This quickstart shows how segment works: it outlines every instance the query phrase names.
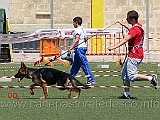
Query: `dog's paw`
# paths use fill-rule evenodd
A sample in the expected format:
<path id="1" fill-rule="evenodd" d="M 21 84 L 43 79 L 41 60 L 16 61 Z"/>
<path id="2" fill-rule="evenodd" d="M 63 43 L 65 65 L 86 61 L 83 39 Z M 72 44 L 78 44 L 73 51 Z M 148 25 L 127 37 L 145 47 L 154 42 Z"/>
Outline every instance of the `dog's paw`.
<path id="1" fill-rule="evenodd" d="M 78 99 L 78 97 L 73 97 L 73 99 Z"/>
<path id="2" fill-rule="evenodd" d="M 44 96 L 40 97 L 40 100 L 42 100 L 46 98 L 47 97 Z"/>

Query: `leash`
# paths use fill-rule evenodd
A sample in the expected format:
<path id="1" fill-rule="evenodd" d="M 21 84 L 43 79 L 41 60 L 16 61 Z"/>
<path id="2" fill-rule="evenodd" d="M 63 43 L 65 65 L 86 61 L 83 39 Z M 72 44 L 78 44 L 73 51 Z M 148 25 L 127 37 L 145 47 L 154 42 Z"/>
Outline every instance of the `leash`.
<path id="1" fill-rule="evenodd" d="M 80 43 L 74 46 L 73 48 L 66 51 L 60 55 L 59 56 L 55 56 L 55 58 L 50 60 L 49 62 L 44 65 L 45 66 L 49 64 L 50 62 L 55 61 L 55 60 L 63 55 L 64 55 L 73 49 L 77 47 L 83 43 L 86 42 L 92 38 L 100 34 L 98 33 L 94 35 Z M 101 31 L 103 31 L 109 28 L 118 23 L 119 23 L 121 22 L 116 22 L 112 24 L 106 28 Z"/>
<path id="2" fill-rule="evenodd" d="M 127 53 L 128 49 L 126 43 L 125 44 L 126 52 L 124 61 L 122 62 L 124 63 L 122 63 L 120 58 L 119 57 L 120 60 L 119 61 L 122 68 L 124 64 L 125 63 L 128 56 Z M 124 40 L 124 32 L 123 27 L 125 27 L 128 31 L 129 29 L 129 28 L 121 23 L 119 22 L 118 22 L 122 27 L 122 37 Z"/>

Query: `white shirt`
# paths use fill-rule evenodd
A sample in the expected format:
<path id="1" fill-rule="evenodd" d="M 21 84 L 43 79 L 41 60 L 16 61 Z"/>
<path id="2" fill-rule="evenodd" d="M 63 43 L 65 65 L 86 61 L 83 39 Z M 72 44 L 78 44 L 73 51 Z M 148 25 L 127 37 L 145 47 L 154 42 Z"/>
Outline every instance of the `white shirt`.
<path id="1" fill-rule="evenodd" d="M 83 47 L 87 47 L 85 41 L 86 36 L 86 32 L 82 26 L 78 26 L 77 29 L 76 27 L 73 35 L 73 42 L 75 40 L 77 33 L 80 37 L 80 38 L 78 42 L 76 43 L 75 48 L 79 47 L 77 48 Z"/>

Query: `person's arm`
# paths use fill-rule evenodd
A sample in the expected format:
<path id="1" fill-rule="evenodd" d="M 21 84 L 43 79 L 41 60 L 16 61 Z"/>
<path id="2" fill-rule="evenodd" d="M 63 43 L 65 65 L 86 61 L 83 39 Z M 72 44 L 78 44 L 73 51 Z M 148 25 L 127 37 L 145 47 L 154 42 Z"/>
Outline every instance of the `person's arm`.
<path id="1" fill-rule="evenodd" d="M 117 48 L 121 46 L 131 39 L 133 37 L 131 35 L 127 35 L 124 39 L 122 39 L 119 43 L 114 46 L 109 47 L 107 48 L 109 51 Z"/>
<path id="2" fill-rule="evenodd" d="M 74 49 L 74 48 L 76 44 L 79 40 L 80 39 L 80 35 L 77 34 L 74 41 L 73 42 L 70 48 L 70 50 Z"/>

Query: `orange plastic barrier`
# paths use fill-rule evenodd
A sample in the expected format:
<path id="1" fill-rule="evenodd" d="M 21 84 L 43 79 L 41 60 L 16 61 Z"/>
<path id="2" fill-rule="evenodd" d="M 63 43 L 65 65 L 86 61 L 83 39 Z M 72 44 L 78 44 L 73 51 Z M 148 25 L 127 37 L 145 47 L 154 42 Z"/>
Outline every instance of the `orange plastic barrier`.
<path id="1" fill-rule="evenodd" d="M 118 55 L 116 56 L 121 55 L 125 55 L 126 53 L 126 49 L 124 45 L 119 48 L 112 51 L 108 51 L 108 49 L 107 48 L 116 44 L 122 39 L 121 34 L 105 34 L 107 35 L 96 36 L 92 38 L 87 41 L 87 51 L 86 55 L 90 56 L 97 55 Z"/>
<path id="2" fill-rule="evenodd" d="M 87 43 L 87 51 L 86 55 L 90 56 L 101 55 L 114 55 L 118 56 L 118 59 L 120 59 L 120 56 L 126 54 L 126 49 L 124 45 L 119 48 L 109 52 L 107 48 L 116 44 L 122 39 L 121 34 L 117 33 L 118 34 L 109 34 L 97 36 L 91 37 L 93 38 L 88 38 Z M 55 65 L 44 57 L 52 57 L 54 56 L 56 58 L 55 61 L 59 62 L 67 66 L 69 65 L 69 61 L 60 59 L 60 55 L 62 54 L 62 50 L 66 51 L 67 50 L 68 50 L 72 42 L 67 42 L 71 40 L 70 38 L 63 38 L 65 39 L 60 38 L 56 37 L 58 38 L 46 39 L 41 39 L 40 42 L 40 55 L 41 59 L 37 61 L 33 64 L 34 66 L 42 62 L 43 62 L 49 65 L 53 66 Z"/>
<path id="3" fill-rule="evenodd" d="M 46 57 L 53 57 L 54 55 L 55 59 L 55 61 L 57 61 L 65 65 L 66 66 L 70 65 L 68 64 L 70 63 L 66 60 L 63 60 L 59 58 L 56 58 L 57 56 L 61 55 L 61 38 L 56 38 L 52 39 L 41 39 L 40 42 L 40 55 L 41 59 L 35 62 L 34 62 L 33 66 L 34 66 L 42 62 L 43 62 L 49 65 L 53 66 L 55 65 L 51 62 L 49 62 L 51 61 L 44 58 Z"/>

